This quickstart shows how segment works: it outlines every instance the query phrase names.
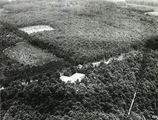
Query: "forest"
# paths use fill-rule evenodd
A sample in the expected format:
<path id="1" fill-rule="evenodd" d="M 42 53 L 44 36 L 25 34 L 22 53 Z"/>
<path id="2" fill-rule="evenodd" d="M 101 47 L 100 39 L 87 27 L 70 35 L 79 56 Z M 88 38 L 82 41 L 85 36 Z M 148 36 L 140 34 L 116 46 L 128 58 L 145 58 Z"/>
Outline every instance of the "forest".
<path id="1" fill-rule="evenodd" d="M 87 120 L 95 119 L 97 120 L 98 118 L 107 120 L 110 119 L 119 119 L 121 120 L 126 119 L 141 120 L 147 119 L 151 119 L 152 115 L 157 115 L 158 111 L 157 97 L 158 93 L 157 89 L 158 85 L 157 77 L 158 75 L 157 71 L 158 69 L 157 62 L 158 52 L 149 48 L 145 48 L 145 53 L 144 51 L 138 52 L 133 52 L 126 54 L 126 59 L 122 61 L 114 61 L 108 65 L 102 64 L 98 67 L 95 68 L 90 65 L 79 70 L 77 67 L 68 67 L 65 74 L 72 74 L 78 72 L 85 73 L 87 77 L 86 79 L 82 80 L 82 82 L 74 84 L 62 82 L 59 78 L 59 73 L 55 73 L 51 74 L 48 72 L 35 75 L 22 80 L 29 83 L 26 85 L 21 85 L 21 79 L 17 79 L 16 81 L 12 81 L 5 89 L 1 91 L 2 99 L 1 105 L 2 107 L 2 116 L 17 119 L 17 118 L 22 119 L 26 118 L 31 120 L 33 118 L 44 120 L 54 119 L 58 120 L 65 119 L 75 120 L 84 119 L 89 119 Z M 130 115 L 127 115 L 130 105 L 132 99 L 135 91 L 137 92 L 134 104 Z M 34 82 L 30 82 L 30 80 L 34 80 Z"/>
<path id="2" fill-rule="evenodd" d="M 4 17 L 0 20 L 1 59 L 0 68 L 0 73 L 1 115 L 1 120 L 156 120 L 158 115 L 158 41 L 157 28 L 155 17 L 146 16 L 141 13 L 145 10 L 126 9 L 119 7 L 112 3 L 92 1 L 77 7 L 76 9 L 72 6 L 59 3 L 55 4 L 50 3 L 50 0 L 37 0 L 31 2 L 28 0 L 21 2 L 3 3 L 0 7 L 10 11 L 6 14 L 1 15 Z M 4 51 L 9 48 L 13 48 L 20 42 L 26 43 L 47 53 L 51 53 L 60 59 L 58 60 L 49 62 L 45 64 L 33 66 L 23 64 L 16 60 L 4 54 Z M 29 34 L 18 29 L 26 26 L 47 24 L 56 30 L 52 31 L 47 31 Z M 83 73 L 86 77 L 80 81 L 76 81 L 75 83 L 65 82 L 60 79 L 61 72 L 66 76 L 70 76 L 76 73 Z M 108 60 L 109 58 L 118 57 L 123 54 L 124 59 L 120 60 L 112 59 L 109 64 L 104 64 L 103 59 Z M 99 66 L 93 66 L 93 62 L 99 61 L 102 60 Z M 113 14 L 113 16 L 107 15 L 104 11 Z M 17 3 L 22 6 L 17 7 Z M 81 69 L 78 65 L 82 65 Z M 74 4 L 79 4 L 71 2 Z"/>
<path id="3" fill-rule="evenodd" d="M 13 30 L 29 26 L 44 24 L 48 25 L 55 29 L 54 31 L 46 31 L 42 32 L 34 33 L 28 36 L 27 33 L 22 32 L 17 30 L 16 34 L 29 41 L 30 43 L 43 49 L 46 49 L 51 52 L 56 54 L 60 58 L 64 58 L 68 62 L 76 65 L 99 60 L 105 58 L 107 59 L 113 56 L 117 56 L 123 52 L 126 53 L 130 51 L 140 49 L 144 42 L 144 39 L 148 38 L 148 37 L 157 35 L 157 24 L 155 16 L 147 16 L 143 13 L 146 9 L 143 11 L 133 10 L 132 8 L 126 9 L 120 7 L 115 4 L 109 2 L 103 1 L 97 2 L 99 1 L 94 0 L 90 2 L 85 1 L 85 3 L 81 0 L 81 4 L 78 0 L 77 2 L 72 1 L 70 2 L 73 6 L 67 5 L 69 2 L 60 2 L 54 1 L 56 3 L 52 3 L 48 0 L 48 2 L 41 1 L 39 2 L 34 1 L 33 3 L 27 2 L 21 2 L 21 7 L 17 6 L 16 1 L 11 4 L 4 5 L 3 8 L 12 12 L 2 16 L 1 22 L 7 26 L 7 29 L 13 29 Z M 40 12 L 36 11 L 40 8 Z M 15 27 L 9 27 L 13 25 Z M 146 11 L 151 11 L 150 9 Z"/>
<path id="4" fill-rule="evenodd" d="M 144 47 L 140 50 L 130 52 L 125 54 L 125 59 L 122 61 L 116 61 L 114 60 L 108 65 L 101 63 L 99 67 L 94 67 L 89 63 L 87 68 L 85 64 L 81 70 L 76 66 L 65 66 L 64 71 L 64 75 L 71 75 L 77 72 L 81 73 L 85 73 L 87 77 L 83 79 L 81 83 L 65 83 L 59 79 L 59 72 L 55 70 L 60 70 L 61 67 L 57 65 L 57 66 L 52 68 L 49 66 L 53 64 L 50 64 L 42 67 L 29 68 L 22 66 L 26 69 L 23 70 L 16 66 L 13 68 L 13 64 L 18 65 L 16 62 L 4 57 L 0 59 L 2 59 L 6 66 L 8 63 L 10 73 L 18 72 L 19 77 L 10 75 L 7 70 L 3 70 L 7 72 L 1 73 L 5 76 L 1 80 L 1 86 L 4 86 L 5 89 L 1 90 L 1 116 L 6 120 L 11 119 L 33 119 L 48 120 L 54 119 L 58 120 L 65 119 L 76 120 L 83 119 L 87 119 L 89 120 L 94 119 L 98 120 L 98 118 L 107 120 L 110 119 L 118 119 L 122 120 L 131 119 L 135 120 L 140 119 L 151 119 L 153 115 L 158 115 L 157 92 L 158 83 L 157 79 L 158 75 L 157 70 L 158 72 L 158 50 L 157 52 L 158 41 L 157 36 L 146 39 Z M 5 44 L 7 47 L 15 44 L 13 43 L 15 42 L 23 40 L 23 38 L 19 37 L 13 33 L 7 30 L 5 32 L 5 27 L 2 27 L 4 32 L 1 35 L 1 39 L 4 44 L 2 49 L 5 49 Z M 134 93 L 137 92 L 136 96 L 132 110 L 130 115 L 127 115 Z M 12 43 L 4 37 L 8 34 L 13 34 Z M 26 83 L 28 84 L 22 84 L 22 82 Z M 19 72 L 23 72 L 20 75 Z M 11 71 L 15 68 L 16 70 Z M 6 59 L 8 62 L 6 64 Z M 19 70 L 17 72 L 17 67 Z M 34 72 L 34 74 L 30 73 Z"/>

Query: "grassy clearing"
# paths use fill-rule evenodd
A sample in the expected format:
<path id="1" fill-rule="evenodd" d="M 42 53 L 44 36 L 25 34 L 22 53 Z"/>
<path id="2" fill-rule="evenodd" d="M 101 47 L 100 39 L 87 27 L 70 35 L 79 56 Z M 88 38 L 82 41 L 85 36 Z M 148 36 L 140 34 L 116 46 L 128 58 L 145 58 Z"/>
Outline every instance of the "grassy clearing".
<path id="1" fill-rule="evenodd" d="M 158 12 L 148 12 L 144 14 L 148 15 L 153 16 L 158 16 Z"/>
<path id="2" fill-rule="evenodd" d="M 13 13 L 17 13 L 21 12 L 21 13 L 33 10 L 34 9 L 40 8 L 39 7 L 39 5 L 38 4 L 34 5 L 33 3 L 21 3 L 20 7 L 19 5 L 18 7 L 17 3 L 13 3 L 11 4 L 7 4 L 2 7 L 7 10 L 12 12 Z"/>
<path id="3" fill-rule="evenodd" d="M 11 59 L 16 60 L 20 63 L 24 65 L 29 65 L 33 66 L 42 65 L 48 63 L 52 61 L 56 61 L 60 59 L 50 53 L 47 53 L 43 51 L 40 49 L 34 47 L 25 42 L 19 42 L 21 43 L 17 43 L 16 46 L 12 47 L 10 47 L 4 50 L 4 54 Z"/>
<path id="4" fill-rule="evenodd" d="M 155 11 L 156 8 L 152 6 L 143 5 L 129 4 L 126 6 L 121 7 L 124 8 L 137 11 L 144 13 L 144 12 L 148 12 Z"/>
<path id="5" fill-rule="evenodd" d="M 42 50 L 31 45 L 24 39 L 17 34 L 17 32 L 10 27 L 12 26 L 8 26 L 14 31 L 8 31 L 11 29 L 7 29 L 4 27 L 5 26 L 0 24 L 0 39 L 2 44 L 0 44 L 1 47 L 0 48 L 1 49 L 0 54 L 0 78 L 2 82 L 1 84 L 5 84 L 4 86 L 9 84 L 10 82 L 15 80 L 20 79 L 23 77 L 25 78 L 32 75 L 42 73 L 42 74 L 48 71 L 52 71 L 53 74 L 56 70 L 59 70 L 65 67 L 67 67 L 71 65 L 62 59 L 60 59 L 55 56 L 51 53 L 48 53 L 47 50 Z M 20 32 L 24 33 L 25 32 L 19 31 L 20 34 Z"/>
<path id="6" fill-rule="evenodd" d="M 45 25 L 39 25 L 37 26 L 33 26 L 21 28 L 19 29 L 29 34 L 39 32 L 45 31 L 49 31 L 54 30 L 52 27 Z"/>
<path id="7" fill-rule="evenodd" d="M 158 1 L 156 0 L 126 0 L 127 3 L 140 4 L 142 5 L 155 6 L 157 7 L 158 5 Z"/>

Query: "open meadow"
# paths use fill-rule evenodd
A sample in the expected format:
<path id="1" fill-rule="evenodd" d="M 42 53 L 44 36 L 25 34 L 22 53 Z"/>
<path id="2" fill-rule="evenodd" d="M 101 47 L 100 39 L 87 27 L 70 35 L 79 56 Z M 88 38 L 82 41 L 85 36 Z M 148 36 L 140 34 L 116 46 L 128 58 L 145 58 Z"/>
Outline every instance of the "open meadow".
<path id="1" fill-rule="evenodd" d="M 157 12 L 158 0 L 0 0 L 0 27 L 1 55 L 0 72 L 1 112 L 1 119 L 4 120 L 69 120 L 154 120 L 158 115 L 158 104 L 157 102 L 158 94 L 158 27 Z"/>
<path id="2" fill-rule="evenodd" d="M 158 2 L 157 0 L 126 0 L 127 3 L 131 3 L 141 5 L 154 6 L 156 6 L 157 8 Z"/>
<path id="3" fill-rule="evenodd" d="M 56 61 L 59 60 L 57 57 L 50 53 L 47 53 L 43 51 L 40 49 L 36 48 L 32 46 L 27 43 L 23 42 L 21 42 L 17 43 L 14 47 L 8 48 L 7 48 L 3 51 L 6 56 L 10 57 L 10 59 L 13 59 L 19 61 L 20 64 L 28 65 L 33 66 L 42 65 L 52 61 Z"/>

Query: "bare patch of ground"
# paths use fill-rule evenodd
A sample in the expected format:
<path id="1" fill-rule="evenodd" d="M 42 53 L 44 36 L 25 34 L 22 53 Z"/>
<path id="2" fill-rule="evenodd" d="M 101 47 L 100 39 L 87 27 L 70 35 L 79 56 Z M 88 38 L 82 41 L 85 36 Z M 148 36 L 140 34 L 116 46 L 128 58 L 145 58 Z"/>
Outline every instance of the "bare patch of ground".
<path id="1" fill-rule="evenodd" d="M 33 26 L 21 28 L 19 29 L 29 34 L 38 32 L 47 31 L 53 30 L 55 29 L 47 25 L 36 25 L 38 26 Z"/>
<path id="2" fill-rule="evenodd" d="M 54 55 L 50 53 L 47 53 L 42 50 L 38 48 L 36 48 L 29 44 L 25 42 L 20 42 L 15 45 L 15 46 L 7 48 L 4 50 L 3 51 L 5 55 L 11 59 L 15 60 L 24 65 L 29 65 L 33 66 L 42 65 L 49 62 L 54 61 L 56 61 L 60 59 L 58 58 Z"/>
<path id="3" fill-rule="evenodd" d="M 124 60 L 128 56 L 125 56 L 126 54 L 122 54 L 119 56 L 118 57 L 111 57 L 111 58 L 109 58 L 107 61 L 104 60 L 104 61 L 103 60 L 95 62 L 92 63 L 93 67 L 98 67 L 101 63 L 103 63 L 108 65 L 109 63 L 112 62 L 113 60 L 121 61 Z M 129 52 L 128 54 L 133 54 L 133 56 L 136 56 L 139 53 L 137 51 L 131 51 L 131 52 Z M 82 68 L 82 67 L 79 67 Z M 81 66 L 81 65 L 80 65 Z"/>
<path id="4" fill-rule="evenodd" d="M 153 16 L 158 16 L 158 11 L 154 11 L 156 12 L 147 12 L 144 14 L 148 15 Z"/>

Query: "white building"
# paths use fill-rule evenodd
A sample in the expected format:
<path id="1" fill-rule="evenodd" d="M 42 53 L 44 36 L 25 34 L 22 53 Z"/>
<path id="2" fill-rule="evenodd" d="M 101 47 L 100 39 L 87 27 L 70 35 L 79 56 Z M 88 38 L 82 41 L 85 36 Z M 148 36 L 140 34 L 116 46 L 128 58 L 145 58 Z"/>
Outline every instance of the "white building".
<path id="1" fill-rule="evenodd" d="M 60 79 L 65 82 L 68 83 L 66 82 L 74 83 L 78 80 L 80 83 L 82 79 L 85 78 L 85 74 L 80 73 L 76 73 L 71 76 L 70 77 L 66 76 L 61 76 Z"/>

